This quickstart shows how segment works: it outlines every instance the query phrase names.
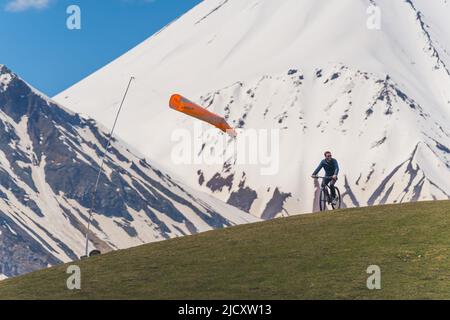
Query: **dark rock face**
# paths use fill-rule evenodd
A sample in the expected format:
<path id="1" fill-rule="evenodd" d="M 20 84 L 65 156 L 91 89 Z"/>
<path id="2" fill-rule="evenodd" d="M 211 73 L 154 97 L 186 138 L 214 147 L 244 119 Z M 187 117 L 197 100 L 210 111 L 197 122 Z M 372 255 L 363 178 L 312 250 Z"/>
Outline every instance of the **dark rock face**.
<path id="1" fill-rule="evenodd" d="M 94 121 L 82 118 L 78 115 L 65 110 L 50 100 L 31 89 L 27 84 L 5 67 L 0 66 L 0 74 L 9 81 L 0 81 L 0 150 L 6 159 L 0 160 L 0 200 L 7 204 L 9 210 L 0 213 L 0 273 L 11 277 L 59 263 L 61 255 L 67 259 L 77 259 L 76 250 L 62 238 L 51 231 L 45 221 L 49 211 L 65 217 L 67 225 L 81 238 L 86 230 L 87 211 L 91 206 L 96 216 L 101 215 L 114 220 L 113 225 L 131 238 L 140 238 L 139 232 L 132 224 L 137 217 L 135 211 L 145 216 L 152 229 L 163 239 L 178 235 L 197 233 L 198 229 L 181 208 L 194 213 L 212 228 L 222 228 L 232 224 L 209 205 L 196 199 L 168 176 L 134 155 L 113 138 L 104 162 L 104 172 L 100 175 L 97 192 L 94 197 L 94 188 L 97 178 L 100 161 L 109 137 Z M 115 248 L 118 244 L 103 241 L 92 235 L 93 240 L 107 248 Z M 94 218 L 93 226 L 99 232 L 105 232 L 99 221 Z M 49 189 L 45 189 L 37 175 L 43 175 Z"/>
<path id="2" fill-rule="evenodd" d="M 231 193 L 230 197 L 227 202 L 227 203 L 236 207 L 240 209 L 245 212 L 249 212 L 253 203 L 257 198 L 257 192 L 248 187 L 244 187 L 240 186 L 238 190 L 234 192 Z"/>
<path id="3" fill-rule="evenodd" d="M 39 243 L 13 221 L 3 213 L 0 211 L 0 274 L 2 274 L 9 277 L 44 268 L 51 264 L 57 264 L 62 262 L 55 258 Z"/>
<path id="4" fill-rule="evenodd" d="M 228 175 L 224 178 L 220 173 L 216 173 L 207 183 L 206 185 L 212 192 L 221 191 L 225 187 L 227 187 L 229 191 L 230 190 L 231 190 L 233 183 L 234 175 L 232 174 Z"/>
<path id="5" fill-rule="evenodd" d="M 271 199 L 267 204 L 262 214 L 262 219 L 268 220 L 274 218 L 275 216 L 283 211 L 283 205 L 287 198 L 291 197 L 291 193 L 287 193 L 279 192 L 281 191 L 277 188 L 276 188 Z"/>

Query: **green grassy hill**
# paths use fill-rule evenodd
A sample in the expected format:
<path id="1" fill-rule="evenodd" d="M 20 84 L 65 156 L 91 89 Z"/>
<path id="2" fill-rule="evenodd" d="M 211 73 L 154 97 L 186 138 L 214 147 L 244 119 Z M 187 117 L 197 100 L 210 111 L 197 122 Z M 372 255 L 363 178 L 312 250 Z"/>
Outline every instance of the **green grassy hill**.
<path id="1" fill-rule="evenodd" d="M 71 291 L 66 288 L 67 264 L 0 282 L 0 298 L 7 299 L 190 299 L 341 299 L 450 298 L 450 201 L 437 201 L 345 210 L 285 218 L 256 224 L 240 226 L 162 242 L 107 254 L 74 263 L 80 266 L 82 274 L 82 290 Z M 382 271 L 381 290 L 370 291 L 366 287 L 368 265 L 379 265 Z"/>

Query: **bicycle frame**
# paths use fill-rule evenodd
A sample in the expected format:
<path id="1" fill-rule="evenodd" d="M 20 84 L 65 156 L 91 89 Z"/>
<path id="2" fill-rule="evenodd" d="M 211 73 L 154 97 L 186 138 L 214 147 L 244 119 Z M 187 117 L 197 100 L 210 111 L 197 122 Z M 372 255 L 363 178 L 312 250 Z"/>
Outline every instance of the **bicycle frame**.
<path id="1" fill-rule="evenodd" d="M 325 196 L 327 198 L 325 199 L 326 203 L 327 203 L 332 206 L 333 210 L 336 209 L 336 205 L 332 204 L 332 201 L 330 193 L 331 193 L 330 187 L 328 183 L 326 184 L 322 183 L 321 186 L 320 190 L 322 195 L 322 191 Z M 338 210 L 341 206 L 341 197 L 339 189 L 336 186 L 335 189 L 338 197 L 338 201 L 339 201 L 337 206 Z M 322 211 L 326 210 L 326 206 L 325 203 L 322 203 L 322 197 L 320 200 L 319 198 L 321 211 Z M 317 176 L 314 178 L 321 179 L 332 179 L 332 177 L 330 176 Z"/>

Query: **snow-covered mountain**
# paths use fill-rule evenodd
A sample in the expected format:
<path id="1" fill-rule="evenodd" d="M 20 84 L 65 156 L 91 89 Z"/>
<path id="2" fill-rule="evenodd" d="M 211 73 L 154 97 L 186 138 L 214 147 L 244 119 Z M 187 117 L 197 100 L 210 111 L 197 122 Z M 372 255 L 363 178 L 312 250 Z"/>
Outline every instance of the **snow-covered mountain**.
<path id="1" fill-rule="evenodd" d="M 0 64 L 0 278 L 13 276 L 55 264 L 72 260 L 84 254 L 84 238 L 91 199 L 101 159 L 108 137 L 107 131 L 91 119 L 86 119 L 63 108 L 32 88 L 15 74 Z M 94 216 L 90 237 L 94 246 L 103 252 L 237 224 L 258 221 L 254 217 L 220 201 L 209 195 L 193 190 L 135 153 L 121 141 L 114 138 L 109 149 L 93 207 Z"/>
<path id="2" fill-rule="evenodd" d="M 106 124 L 113 123 L 113 109 L 119 97 L 110 93 L 121 91 L 132 74 L 137 79 L 131 92 L 118 134 L 150 158 L 176 173 L 195 188 L 200 188 L 237 207 L 263 218 L 315 210 L 317 184 L 309 177 L 326 150 L 331 150 L 341 165 L 340 184 L 346 206 L 359 206 L 430 199 L 448 199 L 450 195 L 450 39 L 450 3 L 446 0 L 282 0 L 206 0 L 180 18 L 121 57 L 54 98 L 73 110 L 88 114 Z M 220 132 L 208 133 L 196 131 L 193 124 L 198 122 L 168 109 L 169 95 L 180 93 L 218 113 L 225 115 L 229 123 L 246 130 L 259 129 L 277 132 L 274 152 L 278 170 L 270 175 L 262 175 L 263 163 L 237 162 L 238 152 L 227 153 L 233 145 L 223 146 L 224 135 Z M 174 160 L 173 151 L 177 144 L 173 140 L 173 134 L 181 129 L 191 132 L 194 161 L 181 165 Z M 194 159 L 216 152 L 230 155 L 220 163 L 208 164 Z"/>

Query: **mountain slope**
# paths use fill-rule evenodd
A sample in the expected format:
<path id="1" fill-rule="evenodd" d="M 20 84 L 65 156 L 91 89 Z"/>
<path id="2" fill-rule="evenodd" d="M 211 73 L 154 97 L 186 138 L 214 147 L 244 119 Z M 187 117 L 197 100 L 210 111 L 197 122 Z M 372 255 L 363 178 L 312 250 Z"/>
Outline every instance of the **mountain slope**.
<path id="1" fill-rule="evenodd" d="M 5 66 L 0 66 L 0 275 L 9 277 L 75 259 L 84 253 L 84 238 L 88 213 L 99 166 L 108 135 L 104 129 L 91 119 L 86 119 L 63 108 L 36 91 Z M 176 179 L 132 152 L 125 144 L 113 138 L 105 163 L 93 207 L 94 217 L 90 238 L 95 246 L 105 252 L 112 250 L 228 226 L 236 224 L 257 221 L 254 217 L 223 203 L 212 197 L 185 186 Z"/>
<path id="2" fill-rule="evenodd" d="M 207 0 L 123 56 L 57 96 L 56 100 L 79 112 L 89 114 L 105 123 L 112 123 L 112 111 L 117 99 L 109 93 L 121 90 L 131 74 L 138 79 L 129 96 L 129 108 L 123 116 L 123 125 L 118 133 L 139 150 L 177 174 L 190 184 L 254 215 L 265 218 L 314 210 L 317 186 L 309 177 L 325 150 L 331 149 L 342 166 L 340 183 L 346 207 L 430 199 L 450 199 L 450 21 L 450 2 L 443 0 L 430 1 L 420 0 L 395 1 L 385 0 L 345 0 L 337 2 L 309 0 Z M 170 111 L 167 107 L 169 95 L 177 91 L 214 111 L 226 115 L 228 121 L 236 127 L 255 133 L 258 141 L 252 145 L 264 145 L 254 152 L 259 157 L 254 161 L 238 158 L 253 148 L 247 144 L 240 152 L 234 153 L 235 146 L 220 133 L 195 128 L 196 121 Z M 187 135 L 192 156 L 183 165 L 174 160 L 173 151 L 178 146 L 174 138 L 180 131 Z M 369 5 L 377 5 L 381 13 L 381 30 L 374 30 L 367 27 Z M 204 159 L 212 154 L 228 154 L 225 158 L 209 163 Z M 271 145 L 275 148 L 267 162 L 263 155 Z M 247 139 L 241 132 L 237 142 Z"/>
<path id="3" fill-rule="evenodd" d="M 226 229 L 116 252 L 76 263 L 81 269 L 81 290 L 69 291 L 65 286 L 67 278 L 67 265 L 0 282 L 0 296 L 9 299 L 182 299 L 401 299 L 449 299 L 450 286 L 448 269 L 450 265 L 448 242 L 450 238 L 449 226 L 450 201 L 436 201 L 410 204 L 381 206 L 344 210 L 331 214 L 304 215 Z M 378 265 L 381 270 L 381 290 L 367 290 L 366 282 L 369 275 L 365 272 L 370 265 Z"/>

